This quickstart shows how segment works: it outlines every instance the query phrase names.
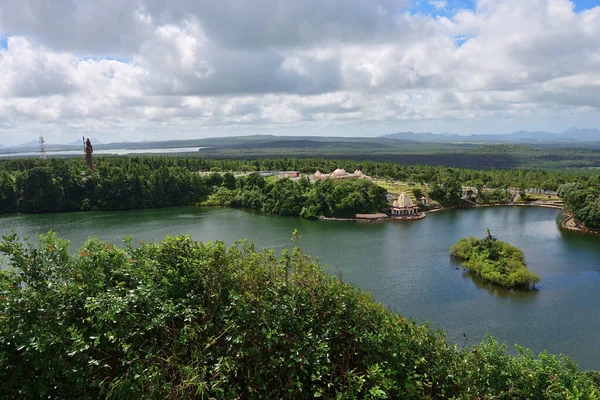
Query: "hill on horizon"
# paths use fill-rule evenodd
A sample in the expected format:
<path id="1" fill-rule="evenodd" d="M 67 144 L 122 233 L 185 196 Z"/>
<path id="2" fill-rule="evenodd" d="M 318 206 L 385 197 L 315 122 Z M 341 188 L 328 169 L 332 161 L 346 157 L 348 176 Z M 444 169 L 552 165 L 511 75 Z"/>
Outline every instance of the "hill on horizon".
<path id="1" fill-rule="evenodd" d="M 600 130 L 596 129 L 581 129 L 573 127 L 562 132 L 553 132 L 537 131 L 533 132 L 525 131 L 519 131 L 507 134 L 482 134 L 462 135 L 447 133 L 436 134 L 428 132 L 424 133 L 402 132 L 380 136 L 383 138 L 422 142 L 470 142 L 507 143 L 572 142 L 595 142 L 600 141 Z"/>

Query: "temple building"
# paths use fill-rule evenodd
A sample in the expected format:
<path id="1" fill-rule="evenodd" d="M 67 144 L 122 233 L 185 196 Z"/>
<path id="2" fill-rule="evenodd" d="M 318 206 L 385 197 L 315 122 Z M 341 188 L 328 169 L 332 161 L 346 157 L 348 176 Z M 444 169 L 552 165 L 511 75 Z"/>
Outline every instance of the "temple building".
<path id="1" fill-rule="evenodd" d="M 366 179 L 371 180 L 371 178 L 363 173 L 361 170 L 357 170 L 353 173 L 349 173 L 343 169 L 338 168 L 330 174 L 324 174 L 317 170 L 313 176 L 313 181 L 328 179 Z"/>
<path id="2" fill-rule="evenodd" d="M 392 206 L 390 209 L 390 213 L 392 217 L 415 217 L 419 215 L 419 207 L 414 204 L 412 200 L 406 192 L 402 192 L 396 201 L 395 199 Z"/>

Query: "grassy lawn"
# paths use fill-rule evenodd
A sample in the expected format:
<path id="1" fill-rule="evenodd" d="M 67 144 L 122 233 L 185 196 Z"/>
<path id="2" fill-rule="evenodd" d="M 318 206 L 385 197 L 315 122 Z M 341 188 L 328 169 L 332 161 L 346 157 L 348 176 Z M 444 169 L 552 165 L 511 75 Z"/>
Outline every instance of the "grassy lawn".
<path id="1" fill-rule="evenodd" d="M 534 194 L 530 194 L 528 193 L 526 197 L 527 201 L 534 201 L 538 200 L 549 201 L 560 201 L 560 199 L 558 196 L 554 195 Z"/>
<path id="2" fill-rule="evenodd" d="M 393 193 L 398 195 L 402 193 L 402 192 L 406 192 L 415 203 L 417 200 L 411 191 L 415 188 L 421 189 L 424 195 L 428 196 L 428 186 L 403 181 L 385 180 L 378 180 L 372 181 L 379 186 L 385 188 L 388 192 Z M 431 199 L 431 204 L 434 205 L 439 204 Z"/>

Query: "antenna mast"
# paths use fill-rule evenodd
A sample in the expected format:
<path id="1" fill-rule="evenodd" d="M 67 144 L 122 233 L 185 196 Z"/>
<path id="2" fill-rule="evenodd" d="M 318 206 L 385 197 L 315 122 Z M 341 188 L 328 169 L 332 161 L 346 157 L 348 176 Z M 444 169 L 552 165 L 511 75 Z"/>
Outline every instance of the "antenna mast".
<path id="1" fill-rule="evenodd" d="M 46 160 L 46 153 L 45 142 L 43 136 L 40 136 L 39 138 L 40 144 L 40 148 L 41 158 L 42 160 Z"/>

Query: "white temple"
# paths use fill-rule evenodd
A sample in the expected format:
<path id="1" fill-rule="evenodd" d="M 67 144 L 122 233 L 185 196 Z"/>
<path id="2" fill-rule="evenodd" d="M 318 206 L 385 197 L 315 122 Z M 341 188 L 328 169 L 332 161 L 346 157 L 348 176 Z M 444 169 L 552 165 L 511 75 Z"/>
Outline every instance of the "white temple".
<path id="1" fill-rule="evenodd" d="M 324 174 L 317 170 L 313 176 L 313 180 L 322 180 L 330 178 L 331 179 L 366 179 L 370 180 L 371 178 L 364 174 L 361 170 L 357 170 L 353 173 L 349 173 L 343 169 L 338 168 L 330 174 Z"/>
<path id="2" fill-rule="evenodd" d="M 349 174 L 343 169 L 337 169 L 330 175 L 333 177 L 341 177 Z"/>
<path id="3" fill-rule="evenodd" d="M 419 212 L 419 207 L 413 203 L 409 195 L 405 192 L 400 194 L 397 200 L 394 201 L 392 206 L 390 210 L 392 216 L 409 217 L 414 216 L 418 216 Z"/>

